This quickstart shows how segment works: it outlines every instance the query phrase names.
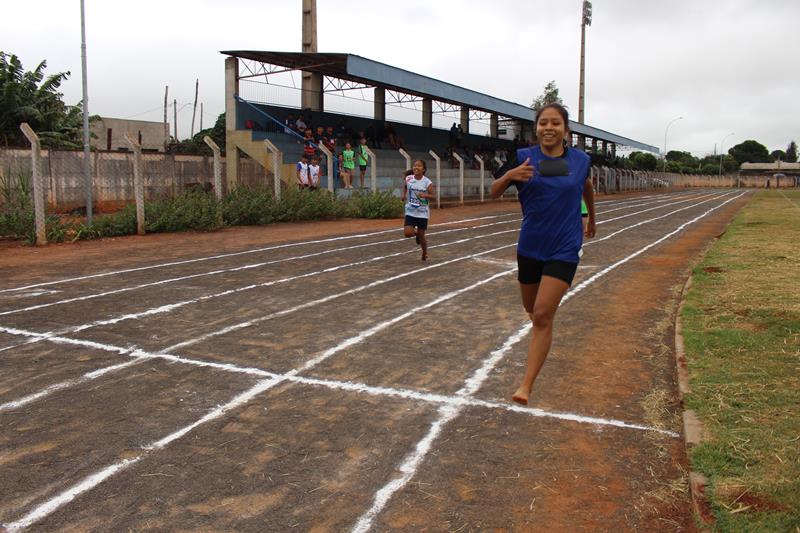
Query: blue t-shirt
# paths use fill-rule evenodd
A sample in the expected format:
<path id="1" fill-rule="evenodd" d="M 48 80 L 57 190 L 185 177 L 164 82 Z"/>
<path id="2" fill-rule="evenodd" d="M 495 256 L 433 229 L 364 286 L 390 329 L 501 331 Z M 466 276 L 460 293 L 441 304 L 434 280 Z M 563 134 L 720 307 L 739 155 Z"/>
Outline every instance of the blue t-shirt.
<path id="1" fill-rule="evenodd" d="M 524 183 L 517 183 L 523 215 L 523 220 L 517 250 L 519 255 L 541 261 L 555 260 L 576 263 L 580 262 L 578 254 L 582 244 L 583 235 L 580 206 L 585 180 L 589 177 L 590 165 L 590 157 L 581 151 L 567 147 L 562 157 L 568 164 L 569 174 L 560 176 L 542 176 L 538 166 L 543 159 L 560 159 L 544 156 L 539 146 L 518 149 L 516 165 L 522 164 L 528 157 L 535 170 L 533 177 Z"/>

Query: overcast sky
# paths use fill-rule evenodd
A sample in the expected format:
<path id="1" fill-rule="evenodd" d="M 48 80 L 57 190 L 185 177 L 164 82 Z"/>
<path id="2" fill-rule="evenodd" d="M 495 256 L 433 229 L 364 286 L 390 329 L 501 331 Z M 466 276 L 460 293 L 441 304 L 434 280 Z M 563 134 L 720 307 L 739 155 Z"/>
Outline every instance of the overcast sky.
<path id="1" fill-rule="evenodd" d="M 711 154 L 729 132 L 723 149 L 751 138 L 763 143 L 769 150 L 786 149 L 790 140 L 800 141 L 800 0 L 593 0 L 593 23 L 587 30 L 586 73 L 586 124 L 663 148 L 666 125 L 681 115 L 669 128 L 667 148 L 690 151 L 697 155 Z M 565 103 L 577 119 L 581 0 L 445 0 L 363 1 L 317 0 L 319 52 L 352 53 L 528 106 L 548 81 L 555 80 Z M 301 0 L 137 0 L 85 0 L 86 9 L 90 113 L 104 116 L 161 121 L 165 84 L 178 103 L 179 135 L 188 136 L 195 79 L 200 79 L 200 101 L 204 103 L 206 128 L 224 109 L 224 50 L 301 51 Z M 0 50 L 19 55 L 27 71 L 46 58 L 49 73 L 71 70 L 72 76 L 63 88 L 66 102 L 74 105 L 81 97 L 80 0 L 41 0 L 22 2 L 3 0 L 0 22 Z"/>

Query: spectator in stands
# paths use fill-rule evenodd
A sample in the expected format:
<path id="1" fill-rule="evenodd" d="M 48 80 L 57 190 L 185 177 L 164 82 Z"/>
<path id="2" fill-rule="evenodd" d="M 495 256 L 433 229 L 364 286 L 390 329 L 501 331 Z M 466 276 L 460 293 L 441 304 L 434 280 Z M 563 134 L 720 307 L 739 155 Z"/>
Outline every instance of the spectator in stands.
<path id="1" fill-rule="evenodd" d="M 298 132 L 302 135 L 304 135 L 306 130 L 308 129 L 308 126 L 302 114 L 300 116 L 296 121 L 295 125 Z"/>
<path id="2" fill-rule="evenodd" d="M 333 153 L 335 153 L 336 143 L 336 137 L 333 126 L 328 126 L 326 130 L 325 139 L 324 141 L 325 147 Z"/>
<path id="3" fill-rule="evenodd" d="M 313 156 L 315 156 L 317 151 L 312 132 L 310 129 L 306 129 L 305 132 L 303 153 L 309 161 Z"/>
<path id="4" fill-rule="evenodd" d="M 382 127 L 379 120 L 373 120 L 369 127 L 366 130 L 365 135 L 367 138 L 371 147 L 374 149 L 381 149 L 382 131 Z"/>
<path id="5" fill-rule="evenodd" d="M 384 130 L 385 136 L 394 150 L 395 149 L 398 149 L 403 147 L 402 139 L 398 136 L 394 129 L 392 125 L 387 122 L 384 125 Z"/>
<path id="6" fill-rule="evenodd" d="M 314 136 L 314 140 L 316 144 L 321 144 L 324 142 L 325 138 L 325 131 L 323 126 L 317 126 L 315 130 Z"/>
<path id="7" fill-rule="evenodd" d="M 311 163 L 308 167 L 309 187 L 311 189 L 316 189 L 319 187 L 320 177 L 320 173 L 319 158 L 315 156 L 312 158 Z"/>
<path id="8" fill-rule="evenodd" d="M 285 126 L 284 131 L 287 134 L 291 134 L 296 131 L 296 121 L 294 113 L 290 113 L 284 122 Z"/>
<path id="9" fill-rule="evenodd" d="M 358 149 L 358 161 L 360 173 L 360 187 L 364 189 L 364 183 L 367 166 L 369 160 L 369 156 L 367 152 L 367 139 L 362 136 L 359 141 Z"/>
<path id="10" fill-rule="evenodd" d="M 524 216 L 517 249 L 518 278 L 523 305 L 531 320 L 533 329 L 528 351 L 526 371 L 521 383 L 511 398 L 515 402 L 527 405 L 532 388 L 549 352 L 552 340 L 554 316 L 564 295 L 570 287 L 578 266 L 584 232 L 579 214 L 581 197 L 586 201 L 589 216 L 586 237 L 595 237 L 595 214 L 594 197 L 590 175 L 590 158 L 584 152 L 568 147 L 565 142 L 569 131 L 569 119 L 567 110 L 559 104 L 552 103 L 544 106 L 537 113 L 534 122 L 539 145 L 519 150 L 497 174 L 491 189 L 492 198 L 499 198 L 507 188 L 513 185 L 517 188 Z"/>
<path id="11" fill-rule="evenodd" d="M 301 190 L 302 189 L 309 187 L 309 167 L 307 155 L 303 154 L 300 160 L 296 166 L 296 175 L 298 186 Z"/>
<path id="12" fill-rule="evenodd" d="M 449 147 L 451 148 L 455 147 L 457 142 L 458 130 L 456 122 L 453 122 L 453 123 L 449 131 Z"/>

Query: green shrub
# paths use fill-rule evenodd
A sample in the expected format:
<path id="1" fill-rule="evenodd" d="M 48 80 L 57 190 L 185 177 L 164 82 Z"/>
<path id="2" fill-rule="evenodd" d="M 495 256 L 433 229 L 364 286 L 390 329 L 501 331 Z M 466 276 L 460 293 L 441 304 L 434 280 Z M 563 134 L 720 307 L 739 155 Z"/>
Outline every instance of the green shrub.
<path id="1" fill-rule="evenodd" d="M 274 199 L 272 190 L 265 187 L 238 186 L 230 191 L 222 200 L 220 207 L 224 224 L 229 226 L 246 225 L 264 225 L 273 222 Z"/>
<path id="2" fill-rule="evenodd" d="M 199 230 L 203 231 L 217 229 L 222 225 L 219 215 L 219 205 L 214 195 L 201 191 L 190 191 L 173 198 L 165 199 L 145 204 L 145 232 L 170 232 L 192 230 Z"/>
<path id="3" fill-rule="evenodd" d="M 375 192 L 363 193 L 357 192 L 350 200 L 352 204 L 352 216 L 360 218 L 376 219 L 379 218 L 393 218 L 402 215 L 404 209 L 404 205 L 401 199 L 393 196 L 390 191 L 384 192 Z"/>

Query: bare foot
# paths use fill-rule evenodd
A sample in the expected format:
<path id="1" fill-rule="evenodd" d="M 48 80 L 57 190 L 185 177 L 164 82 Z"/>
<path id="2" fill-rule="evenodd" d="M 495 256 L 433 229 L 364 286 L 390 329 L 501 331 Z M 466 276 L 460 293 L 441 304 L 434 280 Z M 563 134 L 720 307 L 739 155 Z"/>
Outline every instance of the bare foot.
<path id="1" fill-rule="evenodd" d="M 421 259 L 422 261 L 426 261 L 428 258 L 428 254 L 425 252 L 423 252 Z"/>
<path id="2" fill-rule="evenodd" d="M 512 400 L 515 402 L 522 405 L 528 405 L 528 400 L 530 393 L 524 386 L 520 386 L 514 394 L 513 393 Z"/>

